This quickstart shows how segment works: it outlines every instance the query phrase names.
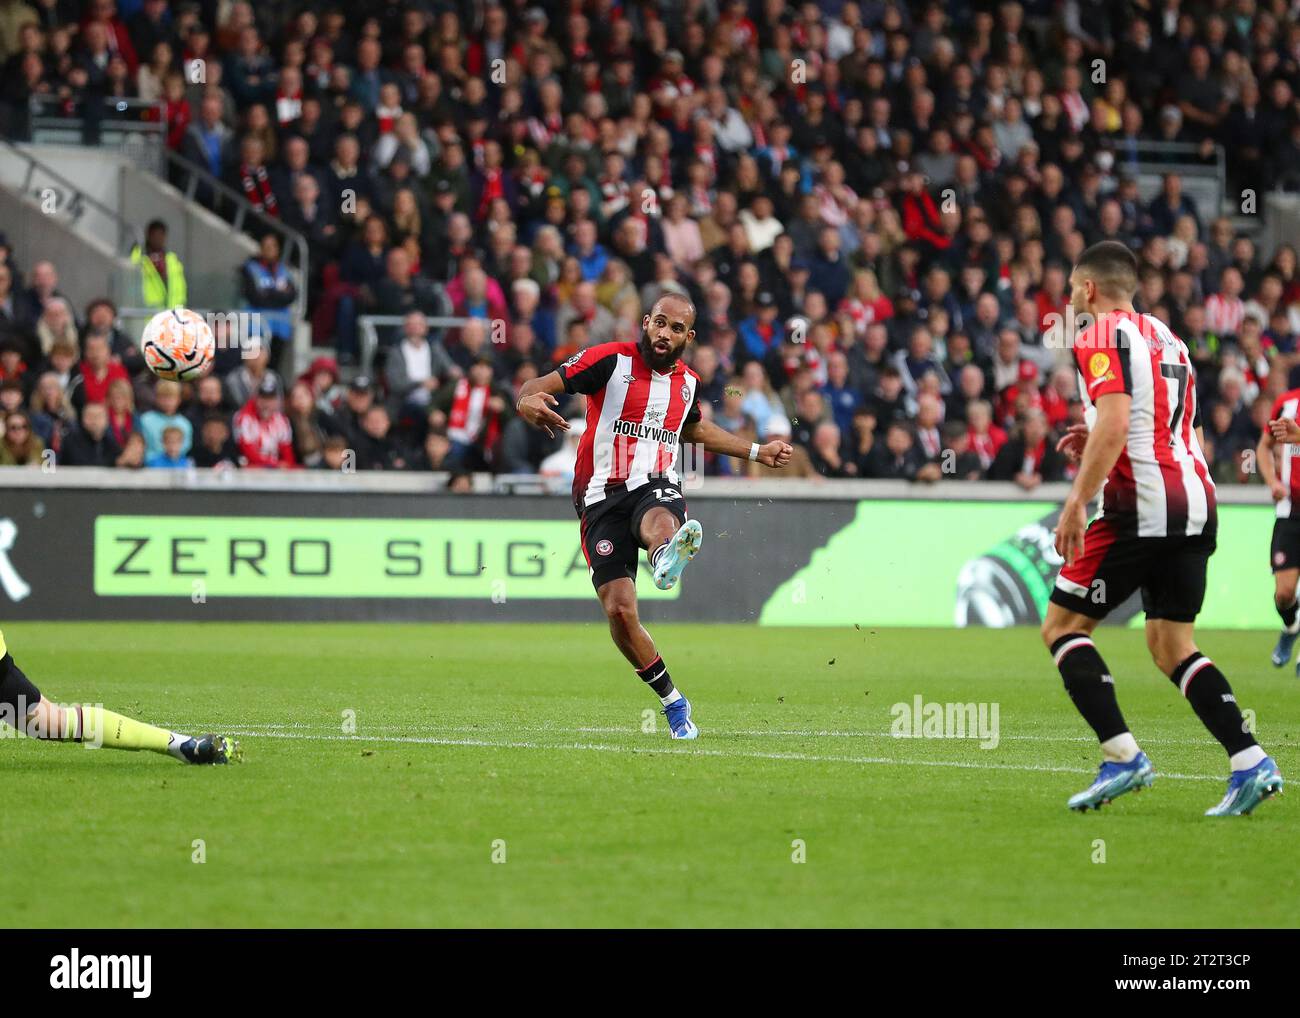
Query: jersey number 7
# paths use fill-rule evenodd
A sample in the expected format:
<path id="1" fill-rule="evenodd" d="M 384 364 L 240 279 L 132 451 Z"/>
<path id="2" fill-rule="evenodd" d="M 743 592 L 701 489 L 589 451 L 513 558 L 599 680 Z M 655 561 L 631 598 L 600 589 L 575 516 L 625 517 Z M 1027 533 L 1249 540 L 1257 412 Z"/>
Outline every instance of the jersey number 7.
<path id="1" fill-rule="evenodd" d="M 1180 364 L 1160 363 L 1161 373 L 1164 378 L 1173 381 L 1176 399 L 1171 401 L 1174 405 L 1169 426 L 1171 431 L 1170 446 L 1176 446 L 1186 405 L 1186 399 L 1190 372 L 1186 365 Z"/>

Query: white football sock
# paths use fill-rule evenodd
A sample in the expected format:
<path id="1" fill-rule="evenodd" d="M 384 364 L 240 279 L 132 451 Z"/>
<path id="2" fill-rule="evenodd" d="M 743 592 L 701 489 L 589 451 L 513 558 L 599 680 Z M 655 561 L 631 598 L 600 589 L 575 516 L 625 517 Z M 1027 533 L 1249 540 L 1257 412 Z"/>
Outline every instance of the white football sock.
<path id="1" fill-rule="evenodd" d="M 1126 763 L 1131 762 L 1141 750 L 1130 732 L 1124 732 L 1107 740 L 1101 744 L 1104 759 L 1111 762 Z"/>
<path id="2" fill-rule="evenodd" d="M 1259 745 L 1255 745 L 1230 756 L 1230 768 L 1235 771 L 1250 769 L 1265 759 L 1267 755 Z"/>
<path id="3" fill-rule="evenodd" d="M 662 705 L 666 707 L 682 699 L 682 694 L 675 688 L 665 697 L 660 697 Z"/>

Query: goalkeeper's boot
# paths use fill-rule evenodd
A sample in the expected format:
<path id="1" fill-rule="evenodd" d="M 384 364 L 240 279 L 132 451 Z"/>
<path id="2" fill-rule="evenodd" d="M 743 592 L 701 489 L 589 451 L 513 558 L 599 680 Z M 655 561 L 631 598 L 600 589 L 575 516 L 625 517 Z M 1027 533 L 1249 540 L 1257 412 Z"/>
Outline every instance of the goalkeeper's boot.
<path id="1" fill-rule="evenodd" d="M 1242 770 L 1234 770 L 1230 776 L 1226 794 L 1220 803 L 1206 811 L 1205 816 L 1222 816 L 1247 815 L 1264 800 L 1282 792 L 1284 781 L 1273 758 L 1266 757 L 1253 767 Z"/>
<path id="2" fill-rule="evenodd" d="M 656 587 L 662 590 L 669 590 L 674 587 L 686 566 L 699 550 L 702 543 L 703 533 L 701 525 L 696 520 L 687 520 L 679 529 L 672 539 L 661 547 L 654 561 L 653 577 Z"/>
<path id="3" fill-rule="evenodd" d="M 1097 810 L 1126 792 L 1140 790 L 1151 785 L 1156 777 L 1152 764 L 1144 753 L 1139 752 L 1134 759 L 1126 763 L 1106 761 L 1101 764 L 1097 777 L 1089 788 L 1069 798 L 1067 805 L 1072 810 L 1085 811 L 1090 807 Z"/>
<path id="4" fill-rule="evenodd" d="M 662 712 L 667 718 L 670 729 L 671 739 L 696 739 L 700 731 L 691 719 L 691 705 L 684 696 L 678 700 L 664 708 Z"/>
<path id="5" fill-rule="evenodd" d="M 243 749 L 239 742 L 233 739 L 213 734 L 208 734 L 197 738 L 192 738 L 178 747 L 180 755 L 189 763 L 199 765 L 208 764 L 212 765 L 243 762 Z"/>
<path id="6" fill-rule="evenodd" d="M 1276 644 L 1271 655 L 1271 661 L 1274 666 L 1280 668 L 1288 664 L 1291 658 L 1296 640 L 1300 635 L 1300 626 L 1297 626 L 1295 633 L 1284 628 L 1280 633 Z"/>

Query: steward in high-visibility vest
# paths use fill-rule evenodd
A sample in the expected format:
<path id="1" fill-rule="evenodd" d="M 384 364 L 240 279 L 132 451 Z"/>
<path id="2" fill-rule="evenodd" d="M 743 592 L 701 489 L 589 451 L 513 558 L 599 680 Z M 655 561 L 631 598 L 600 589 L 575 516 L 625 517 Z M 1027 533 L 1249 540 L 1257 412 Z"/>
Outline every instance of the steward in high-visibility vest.
<path id="1" fill-rule="evenodd" d="M 187 306 L 187 286 L 184 273 L 184 267 L 177 255 L 166 248 L 167 226 L 160 220 L 153 220 L 147 227 L 144 249 L 137 245 L 132 250 L 130 256 L 132 263 L 140 267 L 143 301 L 146 307 L 162 309 Z"/>

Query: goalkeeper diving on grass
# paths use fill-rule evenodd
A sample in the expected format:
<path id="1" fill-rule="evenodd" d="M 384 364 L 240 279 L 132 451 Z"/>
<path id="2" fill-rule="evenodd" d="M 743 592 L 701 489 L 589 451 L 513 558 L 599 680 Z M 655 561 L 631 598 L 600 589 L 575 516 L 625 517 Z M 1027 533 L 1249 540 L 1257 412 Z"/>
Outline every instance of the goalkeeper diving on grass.
<path id="1" fill-rule="evenodd" d="M 59 706 L 47 700 L 16 664 L 0 631 L 0 720 L 31 738 L 134 751 L 145 750 L 168 755 L 188 764 L 224 764 L 242 760 L 242 751 L 237 741 L 209 733 L 197 738 L 140 722 L 94 705 Z"/>
<path id="2" fill-rule="evenodd" d="M 586 395 L 586 426 L 578 450 L 573 489 L 573 504 L 580 521 L 580 542 L 614 642 L 646 685 L 659 697 L 673 739 L 695 739 L 698 734 L 689 701 L 677 690 L 653 641 L 639 619 L 635 586 L 641 552 L 646 551 L 655 586 L 663 590 L 671 589 L 700 548 L 704 533 L 699 521 L 689 519 L 678 473 L 682 442 L 699 443 L 706 451 L 781 468 L 789 462 L 793 448 L 784 442 L 752 443 L 705 419 L 698 402 L 699 376 L 680 359 L 695 335 L 696 308 L 688 298 L 671 292 L 660 297 L 643 319 L 641 341 L 611 342 L 583 349 L 552 372 L 524 383 L 516 408 L 525 421 L 550 433 L 569 430 L 569 422 L 555 410 L 561 395 Z"/>

